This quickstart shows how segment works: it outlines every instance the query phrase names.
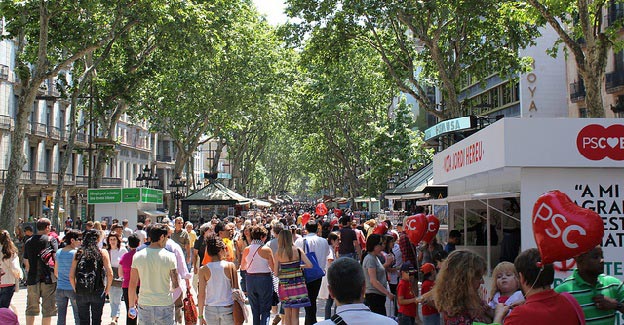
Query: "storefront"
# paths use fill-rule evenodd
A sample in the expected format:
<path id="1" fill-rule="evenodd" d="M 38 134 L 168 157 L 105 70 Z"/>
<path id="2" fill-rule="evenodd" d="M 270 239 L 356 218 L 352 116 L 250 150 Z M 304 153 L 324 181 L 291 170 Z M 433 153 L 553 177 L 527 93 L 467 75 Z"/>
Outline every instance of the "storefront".
<path id="1" fill-rule="evenodd" d="M 513 260 L 518 249 L 522 250 L 536 246 L 532 231 L 532 214 L 533 206 L 539 196 L 548 191 L 557 189 L 565 193 L 579 205 L 597 211 L 604 219 L 605 233 L 602 244 L 605 252 L 605 273 L 624 279 L 624 267 L 622 262 L 624 238 L 624 121 L 617 119 L 512 118 L 498 121 L 434 156 L 434 179 L 436 184 L 448 186 L 448 198 L 417 202 L 431 207 L 434 212 L 438 206 L 447 206 L 449 229 L 456 229 L 463 233 L 463 246 L 477 252 L 487 259 L 490 271 L 500 260 Z M 557 281 L 566 276 L 574 266 L 573 261 L 557 262 Z"/>

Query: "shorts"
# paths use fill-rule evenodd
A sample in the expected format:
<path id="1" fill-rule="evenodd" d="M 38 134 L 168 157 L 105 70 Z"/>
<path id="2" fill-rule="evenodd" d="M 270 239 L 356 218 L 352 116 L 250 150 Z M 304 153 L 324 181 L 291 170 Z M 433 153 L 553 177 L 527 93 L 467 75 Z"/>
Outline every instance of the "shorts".
<path id="1" fill-rule="evenodd" d="M 41 283 L 27 286 L 27 297 L 26 316 L 39 316 L 40 312 L 39 303 L 41 298 L 42 316 L 43 318 L 55 316 L 57 315 L 56 298 L 56 283 L 49 284 Z"/>

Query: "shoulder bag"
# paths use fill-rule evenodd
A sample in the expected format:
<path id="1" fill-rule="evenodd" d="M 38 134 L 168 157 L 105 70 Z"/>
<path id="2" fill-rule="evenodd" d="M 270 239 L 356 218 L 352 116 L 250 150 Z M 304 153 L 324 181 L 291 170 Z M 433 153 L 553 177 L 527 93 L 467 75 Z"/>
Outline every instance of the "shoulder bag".
<path id="1" fill-rule="evenodd" d="M 306 282 L 307 283 L 320 279 L 325 275 L 324 271 L 320 266 L 317 258 L 315 252 L 309 250 L 309 247 L 305 238 L 304 241 L 304 252 L 307 257 L 310 261 L 313 267 L 309 268 L 304 268 L 303 271 Z"/>
<path id="2" fill-rule="evenodd" d="M 233 322 L 236 325 L 240 325 L 247 321 L 247 311 L 245 307 L 245 298 L 243 292 L 239 288 L 238 284 L 235 280 L 235 270 L 231 268 L 230 272 L 230 276 L 232 292 L 232 296 L 234 301 L 232 308 Z"/>

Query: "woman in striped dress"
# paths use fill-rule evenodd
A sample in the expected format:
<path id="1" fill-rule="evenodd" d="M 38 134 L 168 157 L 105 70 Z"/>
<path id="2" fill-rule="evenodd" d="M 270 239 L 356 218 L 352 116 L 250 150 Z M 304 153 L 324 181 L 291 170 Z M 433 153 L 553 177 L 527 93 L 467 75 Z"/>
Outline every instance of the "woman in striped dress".
<path id="1" fill-rule="evenodd" d="M 292 232 L 286 231 L 281 231 L 278 237 L 278 249 L 274 258 L 275 264 L 275 269 L 278 270 L 279 284 L 279 297 L 285 312 L 284 325 L 297 325 L 299 322 L 299 308 L 310 306 L 311 304 L 309 299 L 302 268 L 309 268 L 313 266 L 305 254 L 293 244 Z"/>

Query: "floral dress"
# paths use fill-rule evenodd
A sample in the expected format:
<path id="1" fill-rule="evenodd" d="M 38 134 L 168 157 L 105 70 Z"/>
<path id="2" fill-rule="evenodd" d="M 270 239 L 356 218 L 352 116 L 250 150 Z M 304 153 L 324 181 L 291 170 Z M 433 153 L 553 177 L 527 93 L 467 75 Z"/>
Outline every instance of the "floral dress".
<path id="1" fill-rule="evenodd" d="M 280 300 L 284 308 L 296 308 L 307 307 L 311 305 L 310 299 L 309 299 L 305 280 L 301 266 L 301 253 L 299 249 L 299 259 L 295 261 L 284 263 L 280 262 L 278 274 L 279 281 L 278 292 Z"/>

